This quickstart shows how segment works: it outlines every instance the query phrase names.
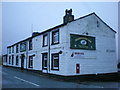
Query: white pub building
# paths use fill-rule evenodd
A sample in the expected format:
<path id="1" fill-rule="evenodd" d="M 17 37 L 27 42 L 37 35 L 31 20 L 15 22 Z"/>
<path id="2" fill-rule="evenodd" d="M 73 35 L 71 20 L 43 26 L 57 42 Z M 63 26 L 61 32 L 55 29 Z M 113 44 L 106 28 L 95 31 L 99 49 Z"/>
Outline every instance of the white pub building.
<path id="1" fill-rule="evenodd" d="M 118 64 L 116 57 L 116 40 L 115 36 L 116 32 L 110 27 L 94 13 L 92 13 L 83 17 L 77 18 L 79 19 L 74 19 L 74 17 L 72 14 L 72 9 L 68 10 L 64 12 L 66 13 L 63 19 L 63 24 L 54 27 L 40 33 L 34 32 L 31 37 L 29 37 L 26 39 L 18 42 L 14 44 L 7 47 L 7 54 L 3 56 L 3 65 L 7 66 L 18 67 L 22 69 L 38 70 L 40 72 L 53 74 L 65 76 L 81 75 L 98 74 L 102 74 L 113 73 L 117 72 L 117 62 Z"/>

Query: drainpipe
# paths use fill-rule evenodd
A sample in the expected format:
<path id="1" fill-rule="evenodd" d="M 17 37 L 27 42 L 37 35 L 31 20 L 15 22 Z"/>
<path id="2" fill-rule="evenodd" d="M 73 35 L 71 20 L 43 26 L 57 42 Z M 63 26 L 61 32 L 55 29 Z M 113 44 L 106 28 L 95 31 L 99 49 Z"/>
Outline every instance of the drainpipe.
<path id="1" fill-rule="evenodd" d="M 9 56 L 8 51 L 8 47 L 7 49 L 7 62 L 6 63 L 8 67 Z"/>
<path id="2" fill-rule="evenodd" d="M 26 42 L 26 71 L 27 69 L 27 64 L 28 52 L 28 42 Z"/>
<path id="3" fill-rule="evenodd" d="M 47 74 L 49 70 L 50 73 L 50 32 L 48 32 L 48 67 L 47 71 L 48 69 Z"/>

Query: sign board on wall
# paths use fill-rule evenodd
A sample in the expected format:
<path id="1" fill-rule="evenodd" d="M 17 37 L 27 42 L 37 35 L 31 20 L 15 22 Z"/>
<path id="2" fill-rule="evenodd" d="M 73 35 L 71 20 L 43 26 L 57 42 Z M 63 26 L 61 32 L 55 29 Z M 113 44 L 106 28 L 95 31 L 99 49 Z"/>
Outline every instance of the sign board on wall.
<path id="1" fill-rule="evenodd" d="M 91 53 L 79 52 L 72 52 L 71 55 L 72 58 L 77 59 L 96 59 L 97 57 L 95 53 Z"/>
<path id="2" fill-rule="evenodd" d="M 95 50 L 96 48 L 95 41 L 95 37 L 87 36 L 82 35 L 70 34 L 70 48 L 73 49 L 82 49 L 91 50 Z"/>
<path id="3" fill-rule="evenodd" d="M 71 56 L 71 57 L 78 58 L 84 58 L 84 53 L 82 52 L 73 52 Z"/>

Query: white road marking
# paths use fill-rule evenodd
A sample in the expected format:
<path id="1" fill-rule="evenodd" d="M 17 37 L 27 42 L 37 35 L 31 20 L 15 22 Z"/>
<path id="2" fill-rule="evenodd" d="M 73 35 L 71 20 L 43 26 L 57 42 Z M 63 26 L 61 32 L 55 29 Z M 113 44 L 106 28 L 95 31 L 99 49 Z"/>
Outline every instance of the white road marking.
<path id="1" fill-rule="evenodd" d="M 23 81 L 36 86 L 41 86 L 39 85 L 26 80 L 22 79 L 18 77 L 15 76 L 13 77 L 19 80 Z"/>

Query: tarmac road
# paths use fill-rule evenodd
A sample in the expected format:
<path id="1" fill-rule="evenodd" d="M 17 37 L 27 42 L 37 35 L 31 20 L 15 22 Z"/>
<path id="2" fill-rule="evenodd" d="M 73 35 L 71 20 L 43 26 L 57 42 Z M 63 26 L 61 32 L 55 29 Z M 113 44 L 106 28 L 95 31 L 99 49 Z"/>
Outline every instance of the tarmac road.
<path id="1" fill-rule="evenodd" d="M 15 69 L 14 69 L 7 67 L 3 67 L 2 70 L 2 88 L 118 88 L 118 83 L 120 86 L 120 83 L 116 82 L 82 82 L 80 83 L 68 82 L 56 80 L 46 77 L 42 76 L 39 74 L 28 73 L 27 71 L 22 72 L 22 71 Z"/>

